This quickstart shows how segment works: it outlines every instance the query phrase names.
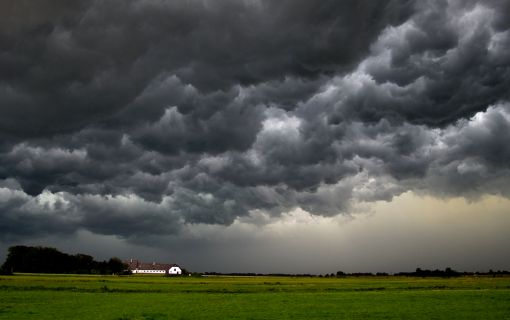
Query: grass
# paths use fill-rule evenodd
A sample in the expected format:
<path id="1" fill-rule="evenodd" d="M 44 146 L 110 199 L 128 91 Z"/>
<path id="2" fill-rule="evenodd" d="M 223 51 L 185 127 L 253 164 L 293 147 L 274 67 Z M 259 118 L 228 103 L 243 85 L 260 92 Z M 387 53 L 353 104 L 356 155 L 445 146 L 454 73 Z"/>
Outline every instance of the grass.
<path id="1" fill-rule="evenodd" d="M 17 275 L 0 277 L 0 319 L 115 319 L 119 320 L 154 319 L 464 319 L 510 319 L 510 277 L 491 278 L 487 277 L 464 277 L 448 279 L 437 278 L 429 279 L 401 277 L 332 278 L 239 277 L 169 278 L 157 276 L 131 276 L 127 277 L 59 275 Z"/>

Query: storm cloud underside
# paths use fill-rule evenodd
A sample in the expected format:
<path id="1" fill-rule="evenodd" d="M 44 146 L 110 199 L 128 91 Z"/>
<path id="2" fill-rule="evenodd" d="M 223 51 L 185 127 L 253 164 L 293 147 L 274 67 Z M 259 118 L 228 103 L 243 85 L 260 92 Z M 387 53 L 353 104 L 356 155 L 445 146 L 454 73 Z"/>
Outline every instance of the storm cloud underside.
<path id="1" fill-rule="evenodd" d="M 80 230 L 144 243 L 144 236 L 175 235 L 192 225 L 229 225 L 241 218 L 254 219 L 259 213 L 274 218 L 298 208 L 320 217 L 352 213 L 356 203 L 389 200 L 408 191 L 443 198 L 462 196 L 474 201 L 487 194 L 510 197 L 510 37 L 510 5 L 508 1 L 228 1 L 5 1 L 0 4 L 0 241 L 11 241 L 50 234 L 72 234 Z"/>

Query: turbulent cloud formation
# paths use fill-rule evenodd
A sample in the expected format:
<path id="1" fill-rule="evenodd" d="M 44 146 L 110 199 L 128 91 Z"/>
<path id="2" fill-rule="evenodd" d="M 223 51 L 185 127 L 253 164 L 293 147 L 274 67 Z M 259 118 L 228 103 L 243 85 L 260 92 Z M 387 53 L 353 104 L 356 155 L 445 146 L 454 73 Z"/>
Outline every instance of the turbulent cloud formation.
<path id="1" fill-rule="evenodd" d="M 487 193 L 510 197 L 510 93 L 510 6 L 507 1 L 321 1 L 195 1 L 9 1 L 0 3 L 0 241 L 54 233 L 71 234 L 79 230 L 137 240 L 144 235 L 177 235 L 187 224 L 228 224 L 259 211 L 274 217 L 298 207 L 314 215 L 331 216 L 351 212 L 354 203 L 388 200 L 409 190 L 439 197 L 461 196 L 475 199 Z"/>

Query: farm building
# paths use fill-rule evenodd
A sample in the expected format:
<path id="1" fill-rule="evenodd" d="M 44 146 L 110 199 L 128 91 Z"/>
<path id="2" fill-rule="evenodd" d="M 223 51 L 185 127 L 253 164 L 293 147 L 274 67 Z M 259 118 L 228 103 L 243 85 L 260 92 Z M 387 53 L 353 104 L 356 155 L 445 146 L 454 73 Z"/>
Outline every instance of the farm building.
<path id="1" fill-rule="evenodd" d="M 135 274 L 159 274 L 174 275 L 178 275 L 182 274 L 181 268 L 176 264 L 170 264 L 151 262 L 153 263 L 140 262 L 139 260 L 131 259 L 123 262 L 128 265 L 128 270 Z"/>

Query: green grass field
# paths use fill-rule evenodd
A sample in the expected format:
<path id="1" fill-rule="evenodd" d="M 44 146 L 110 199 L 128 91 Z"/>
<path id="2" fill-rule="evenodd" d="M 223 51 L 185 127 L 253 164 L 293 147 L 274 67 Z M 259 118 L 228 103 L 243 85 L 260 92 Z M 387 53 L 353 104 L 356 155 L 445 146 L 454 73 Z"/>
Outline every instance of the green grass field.
<path id="1" fill-rule="evenodd" d="M 239 277 L 169 278 L 158 276 L 124 276 L 15 275 L 0 277 L 0 319 L 126 319 L 354 319 L 510 319 L 510 277 L 465 277 L 449 279 L 434 278 L 430 279 L 399 277 L 334 278 Z"/>

